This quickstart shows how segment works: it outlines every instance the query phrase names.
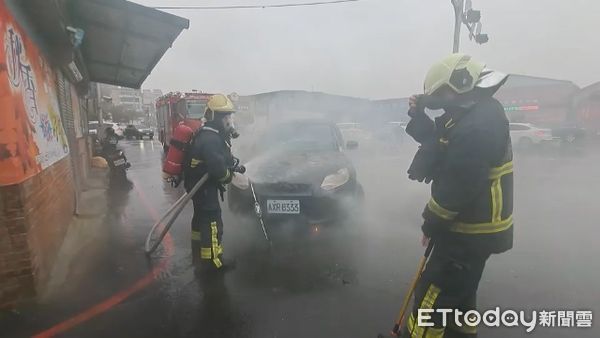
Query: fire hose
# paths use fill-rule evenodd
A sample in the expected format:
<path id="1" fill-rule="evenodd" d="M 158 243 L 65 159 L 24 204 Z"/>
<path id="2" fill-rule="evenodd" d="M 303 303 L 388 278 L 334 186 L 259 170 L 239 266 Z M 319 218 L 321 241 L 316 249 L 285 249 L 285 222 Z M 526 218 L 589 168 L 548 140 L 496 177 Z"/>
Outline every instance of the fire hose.
<path id="1" fill-rule="evenodd" d="M 174 222 L 189 201 L 206 181 L 208 180 L 208 174 L 204 174 L 201 178 L 190 191 L 182 195 L 153 226 L 146 239 L 145 244 L 145 253 L 150 256 L 158 247 L 164 238 Z M 157 241 L 153 244 L 151 244 L 151 239 L 153 234 L 159 225 L 161 225 L 170 215 L 171 217 L 164 226 Z"/>
<path id="2" fill-rule="evenodd" d="M 160 220 L 155 223 L 147 236 L 145 243 L 145 253 L 150 256 L 158 247 L 168 232 L 175 220 L 177 218 L 189 201 L 208 179 L 208 174 L 204 174 L 198 182 L 194 185 L 192 189 L 181 196 L 165 213 Z M 152 236 L 156 230 L 168 217 L 168 222 L 164 226 L 157 241 L 153 244 L 151 244 Z M 239 166 L 240 160 L 234 157 L 234 164 L 231 171 L 243 174 L 245 171 L 245 166 Z"/>

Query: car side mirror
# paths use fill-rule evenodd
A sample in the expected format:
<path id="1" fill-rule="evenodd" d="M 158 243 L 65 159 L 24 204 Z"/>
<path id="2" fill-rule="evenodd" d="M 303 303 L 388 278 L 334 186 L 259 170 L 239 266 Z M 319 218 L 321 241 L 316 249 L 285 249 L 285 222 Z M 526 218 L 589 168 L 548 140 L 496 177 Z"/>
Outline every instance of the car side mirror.
<path id="1" fill-rule="evenodd" d="M 348 141 L 346 144 L 346 148 L 349 150 L 353 150 L 358 148 L 359 144 L 357 141 Z"/>

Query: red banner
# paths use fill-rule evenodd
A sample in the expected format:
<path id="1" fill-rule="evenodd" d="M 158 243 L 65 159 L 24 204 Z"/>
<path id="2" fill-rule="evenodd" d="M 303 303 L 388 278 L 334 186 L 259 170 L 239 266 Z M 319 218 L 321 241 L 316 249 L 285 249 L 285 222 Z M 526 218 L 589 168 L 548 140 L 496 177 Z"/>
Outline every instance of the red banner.
<path id="1" fill-rule="evenodd" d="M 21 27 L 15 20 L 3 1 L 0 4 L 0 34 L 2 38 L 2 45 L 0 49 L 0 185 L 7 185 L 19 183 L 43 170 L 69 154 L 68 143 L 59 112 L 55 75 L 36 46 Z"/>

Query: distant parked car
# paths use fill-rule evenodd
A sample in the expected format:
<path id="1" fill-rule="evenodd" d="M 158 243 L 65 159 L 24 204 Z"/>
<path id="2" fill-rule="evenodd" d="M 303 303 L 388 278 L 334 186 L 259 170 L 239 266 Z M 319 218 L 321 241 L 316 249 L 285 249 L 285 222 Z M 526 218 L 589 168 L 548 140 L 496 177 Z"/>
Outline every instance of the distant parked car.
<path id="1" fill-rule="evenodd" d="M 336 124 L 343 136 L 346 141 L 356 141 L 364 144 L 370 141 L 372 137 L 371 133 L 366 130 L 360 123 L 338 123 Z"/>
<path id="2" fill-rule="evenodd" d="M 539 128 L 532 124 L 526 123 L 510 123 L 510 133 L 512 144 L 520 148 L 527 149 L 532 147 L 532 146 L 546 143 L 550 143 L 558 140 L 558 138 L 553 136 L 551 129 Z"/>
<path id="3" fill-rule="evenodd" d="M 138 129 L 140 139 L 144 137 L 148 137 L 151 141 L 152 140 L 154 136 L 154 132 L 153 128 L 143 127 L 143 126 L 139 128 Z"/>
<path id="4" fill-rule="evenodd" d="M 129 124 L 131 125 L 127 125 L 124 131 L 124 134 L 127 139 L 141 139 L 145 136 L 150 138 L 148 139 L 153 139 L 154 135 L 154 131 L 150 128 L 142 127 L 139 128 L 134 125 Z"/>
<path id="5" fill-rule="evenodd" d="M 552 129 L 553 136 L 559 138 L 563 144 L 573 144 L 585 138 L 586 134 L 585 129 L 576 126 L 570 125 L 565 125 L 560 127 Z"/>

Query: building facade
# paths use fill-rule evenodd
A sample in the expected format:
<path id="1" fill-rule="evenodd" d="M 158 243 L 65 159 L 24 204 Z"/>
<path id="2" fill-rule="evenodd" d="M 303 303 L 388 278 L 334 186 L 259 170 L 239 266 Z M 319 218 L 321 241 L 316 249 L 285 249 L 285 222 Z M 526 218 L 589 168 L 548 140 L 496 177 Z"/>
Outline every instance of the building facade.
<path id="1" fill-rule="evenodd" d="M 156 100 L 163 95 L 162 90 L 158 89 L 142 89 L 142 108 L 145 114 L 146 122 L 151 125 L 156 125 Z"/>
<path id="2" fill-rule="evenodd" d="M 579 91 L 579 87 L 570 81 L 545 78 L 514 74 L 509 76 L 505 85 L 501 87 L 495 96 L 503 105 L 509 119 L 513 122 L 523 122 L 532 123 L 544 127 L 555 128 L 563 125 L 573 117 L 570 115 L 573 96 Z"/>
<path id="3" fill-rule="evenodd" d="M 596 141 L 600 141 L 600 82 L 595 83 L 581 89 L 574 97 L 572 111 L 575 118 L 580 127 L 585 128 L 589 133 L 589 137 Z"/>
<path id="4" fill-rule="evenodd" d="M 106 97 L 110 97 L 111 101 L 114 106 L 122 106 L 126 109 L 136 112 L 143 112 L 143 102 L 142 91 L 138 89 L 135 89 L 119 86 L 104 84 L 100 84 L 100 89 L 102 96 Z"/>
<path id="5" fill-rule="evenodd" d="M 139 87 L 155 65 L 181 31 L 189 26 L 188 20 L 123 0 L 106 1 L 84 0 L 49 1 L 45 0 L 0 0 L 0 34 L 3 42 L 0 46 L 0 309 L 13 306 L 21 299 L 33 297 L 47 282 L 71 220 L 78 214 L 78 203 L 90 170 L 91 155 L 87 116 L 96 114 L 100 94 L 91 81 L 105 82 L 123 86 Z M 161 35 L 139 35 L 138 31 L 151 32 L 157 22 L 161 22 Z M 134 90 L 117 99 L 133 97 L 140 90 Z M 108 23 L 96 21 L 97 17 L 109 18 Z M 128 20 L 138 24 L 124 23 Z"/>
<path id="6" fill-rule="evenodd" d="M 89 171 L 90 156 L 87 140 L 87 98 L 78 91 L 76 78 L 62 67 L 53 66 L 38 41 L 35 22 L 26 19 L 27 13 L 14 2 L 2 1 L 0 5 L 0 34 L 5 42 L 0 48 L 0 61 L 4 66 L 0 73 L 0 166 L 0 308 L 17 299 L 33 295 L 37 286 L 44 284 L 47 280 L 68 225 L 77 207 L 78 194 Z"/>

